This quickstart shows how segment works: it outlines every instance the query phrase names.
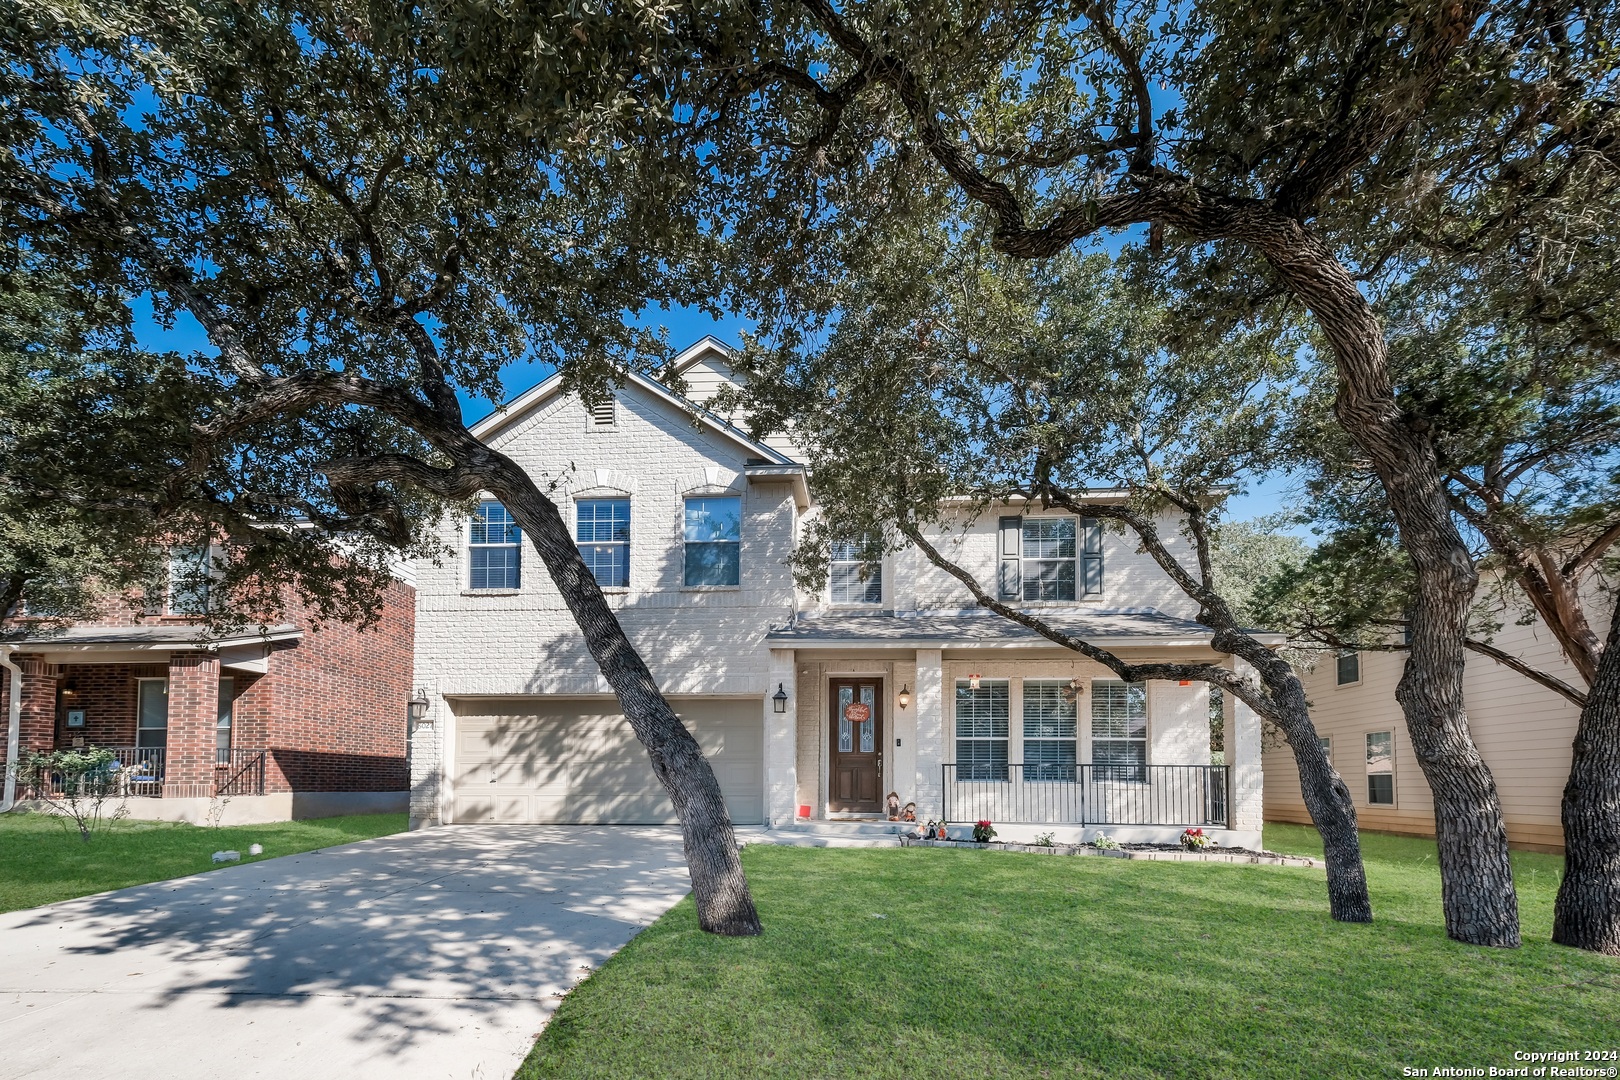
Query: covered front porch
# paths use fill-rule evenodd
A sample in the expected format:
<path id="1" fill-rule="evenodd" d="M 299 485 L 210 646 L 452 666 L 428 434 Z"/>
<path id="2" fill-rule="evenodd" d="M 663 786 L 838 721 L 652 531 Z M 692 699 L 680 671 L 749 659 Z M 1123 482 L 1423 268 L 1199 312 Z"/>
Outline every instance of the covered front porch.
<path id="1" fill-rule="evenodd" d="M 207 800 L 222 796 L 261 796 L 274 786 L 274 766 L 267 749 L 269 704 L 256 689 L 277 643 L 302 636 L 293 626 L 272 628 L 267 635 L 208 643 L 197 643 L 198 627 L 185 624 L 131 627 L 80 627 L 22 642 L 10 660 L 20 674 L 19 752 L 96 747 L 114 752 L 109 782 L 118 797 L 134 799 Z M 18 797 L 49 798 L 61 794 L 62 779 L 59 775 Z M 132 817 L 172 816 L 133 808 Z"/>
<path id="2" fill-rule="evenodd" d="M 1003 839 L 1028 842 L 1048 833 L 1056 843 L 1077 842 L 1103 832 L 1125 842 L 1173 842 L 1184 828 L 1202 828 L 1225 846 L 1259 846 L 1261 822 L 1260 730 L 1258 718 L 1240 703 L 1228 702 L 1212 715 L 1206 683 L 1123 683 L 1110 670 L 990 613 L 948 616 L 867 615 L 805 619 L 769 635 L 773 681 L 787 700 L 767 739 L 767 787 L 771 822 L 888 821 L 891 795 L 902 807 L 913 803 L 917 821 L 942 820 L 955 825 L 990 819 Z M 1130 661 L 1231 662 L 1209 649 L 1209 629 L 1156 612 L 1062 613 L 1051 616 Z M 1212 729 L 1218 733 L 1224 750 L 1211 752 Z"/>

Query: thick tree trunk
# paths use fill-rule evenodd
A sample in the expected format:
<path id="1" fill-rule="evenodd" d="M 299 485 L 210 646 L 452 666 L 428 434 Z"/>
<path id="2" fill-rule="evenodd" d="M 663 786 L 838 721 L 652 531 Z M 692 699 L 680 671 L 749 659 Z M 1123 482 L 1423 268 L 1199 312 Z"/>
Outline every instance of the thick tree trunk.
<path id="1" fill-rule="evenodd" d="M 1302 799 L 1323 842 L 1331 918 L 1346 922 L 1372 922 L 1373 914 L 1360 847 L 1357 816 L 1351 793 L 1329 761 L 1305 706 L 1303 689 L 1292 672 L 1288 676 L 1297 692 L 1286 695 L 1299 700 L 1288 704 L 1272 718 L 1288 740 L 1299 772 Z"/>
<path id="2" fill-rule="evenodd" d="M 1270 217 L 1248 235 L 1317 318 L 1331 344 L 1339 376 L 1335 413 L 1345 431 L 1370 458 L 1380 478 L 1419 583 L 1411 625 L 1411 650 L 1397 692 L 1413 748 L 1433 794 L 1447 934 L 1456 940 L 1477 945 L 1516 947 L 1520 944 L 1518 913 L 1503 817 L 1494 780 L 1469 734 L 1463 694 L 1466 618 L 1477 584 L 1477 572 L 1454 521 L 1432 440 L 1406 423 L 1394 396 L 1382 327 L 1351 276 L 1324 245 L 1298 222 Z"/>
<path id="3" fill-rule="evenodd" d="M 1564 791 L 1561 810 L 1566 850 L 1564 876 L 1557 896 L 1552 941 L 1609 955 L 1620 955 L 1620 605 L 1616 606 L 1607 640 L 1574 740 L 1571 772 Z"/>
<path id="4" fill-rule="evenodd" d="M 705 931 L 730 936 L 758 935 L 762 929 L 740 861 L 735 834 L 718 782 L 700 747 L 661 694 L 646 665 L 616 619 L 555 506 L 520 469 L 502 457 L 494 470 L 489 489 L 500 499 L 527 534 L 572 613 L 601 672 L 614 691 L 634 733 L 646 749 L 654 772 L 670 797 L 680 822 L 700 925 Z"/>

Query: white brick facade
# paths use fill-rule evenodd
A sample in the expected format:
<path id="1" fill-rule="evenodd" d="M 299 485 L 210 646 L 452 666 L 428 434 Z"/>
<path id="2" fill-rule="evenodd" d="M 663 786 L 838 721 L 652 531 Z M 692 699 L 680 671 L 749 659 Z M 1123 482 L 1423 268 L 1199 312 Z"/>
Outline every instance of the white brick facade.
<path id="1" fill-rule="evenodd" d="M 599 427 L 579 400 L 541 387 L 474 429 L 493 446 L 517 460 L 554 499 L 571 525 L 577 497 L 630 499 L 629 586 L 605 590 L 609 604 L 672 703 L 718 699 L 754 702 L 761 720 L 762 759 L 753 763 L 766 823 L 788 824 L 806 807 L 813 818 L 828 814 L 829 679 L 851 672 L 883 680 L 882 786 L 929 814 L 940 806 L 942 766 L 953 760 L 953 680 L 969 670 L 1012 677 L 1107 676 L 1106 671 L 1046 641 L 870 642 L 804 647 L 768 635 L 783 627 L 831 621 L 852 623 L 852 612 L 796 591 L 785 561 L 810 507 L 803 475 L 781 456 L 789 443 L 751 444 L 716 419 L 683 407 L 655 385 L 636 380 L 619 389 L 611 428 Z M 606 707 L 608 691 L 570 615 L 531 547 L 523 547 L 518 589 L 480 592 L 469 589 L 466 523 L 447 519 L 438 536 L 454 554 L 439 565 L 417 565 L 417 683 L 429 693 L 431 722 L 418 725 L 412 739 L 412 824 L 455 821 L 457 717 L 474 701 L 481 710 L 520 715 L 536 701 L 579 698 Z M 1034 605 L 1058 613 L 1148 611 L 1169 627 L 1127 640 L 1130 658 L 1210 658 L 1206 634 L 1174 620 L 1191 618 L 1195 607 L 1125 536 L 1104 533 L 1103 594 L 1077 603 Z M 683 583 L 683 499 L 731 494 L 742 499 L 741 580 L 736 588 L 687 588 Z M 892 627 L 907 617 L 973 609 L 970 593 L 907 549 L 884 560 L 882 602 L 871 611 Z M 1204 686 L 1150 688 L 1151 762 L 1208 765 Z M 996 578 L 997 510 L 957 523 L 940 541 L 987 584 Z M 688 365 L 707 396 L 721 363 Z M 780 685 L 789 701 L 778 715 L 773 698 Z M 1165 535 L 1185 547 L 1168 520 Z"/>

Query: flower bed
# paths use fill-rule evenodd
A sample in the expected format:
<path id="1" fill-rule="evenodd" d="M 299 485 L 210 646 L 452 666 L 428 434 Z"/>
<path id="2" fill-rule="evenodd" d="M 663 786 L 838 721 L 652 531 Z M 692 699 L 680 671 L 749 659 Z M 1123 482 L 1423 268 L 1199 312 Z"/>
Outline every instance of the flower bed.
<path id="1" fill-rule="evenodd" d="M 1185 850 L 1178 844 L 1122 844 L 1118 849 L 1100 849 L 1089 843 L 1072 845 L 1062 844 L 1053 846 L 996 842 L 984 843 L 961 840 L 924 840 L 902 835 L 899 840 L 902 847 L 924 847 L 990 849 L 1039 854 L 1081 856 L 1097 856 L 1141 860 L 1234 863 L 1304 867 L 1321 867 L 1321 860 L 1241 848 L 1215 848 L 1198 851 Z"/>

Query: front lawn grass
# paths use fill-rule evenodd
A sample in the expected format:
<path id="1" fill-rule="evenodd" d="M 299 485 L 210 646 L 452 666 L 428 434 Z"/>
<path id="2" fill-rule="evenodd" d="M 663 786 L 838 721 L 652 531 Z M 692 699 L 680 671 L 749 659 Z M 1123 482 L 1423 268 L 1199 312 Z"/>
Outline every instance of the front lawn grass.
<path id="1" fill-rule="evenodd" d="M 1510 1066 L 1515 1051 L 1620 1048 L 1620 961 L 1547 944 L 1561 856 L 1515 853 L 1526 946 L 1516 951 L 1453 944 L 1443 934 L 1433 842 L 1365 833 L 1366 864 L 1378 922 L 1352 927 L 1327 916 L 1323 871 L 1220 864 L 1174 864 L 971 850 L 748 847 L 743 858 L 766 929 L 758 939 L 724 939 L 701 933 L 688 897 L 566 997 L 516 1078 L 929 1077 L 1400 1077 L 1404 1068 Z M 1272 825 L 1264 837 L 1271 850 L 1321 855 L 1313 829 Z"/>
<path id="2" fill-rule="evenodd" d="M 76 827 L 48 814 L 0 814 L 0 911 L 9 911 L 121 888 L 179 877 L 218 868 L 210 860 L 216 850 L 239 850 L 247 863 L 401 832 L 408 826 L 406 814 L 363 815 L 212 829 L 175 822 L 125 821 L 111 822 L 88 842 L 80 840 Z M 256 857 L 247 854 L 251 843 L 263 844 L 264 854 Z"/>

